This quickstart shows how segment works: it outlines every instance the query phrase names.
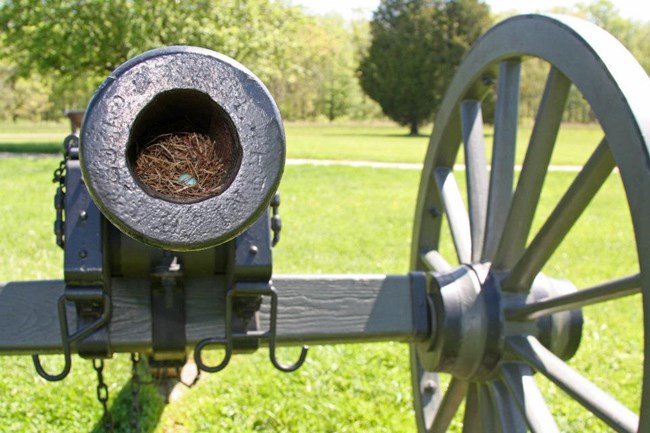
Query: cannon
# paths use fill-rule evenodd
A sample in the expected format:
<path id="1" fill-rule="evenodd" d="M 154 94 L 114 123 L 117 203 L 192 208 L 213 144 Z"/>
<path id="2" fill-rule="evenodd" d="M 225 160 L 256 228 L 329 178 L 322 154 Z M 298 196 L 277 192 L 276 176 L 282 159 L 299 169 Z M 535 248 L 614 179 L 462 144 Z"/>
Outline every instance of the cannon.
<path id="1" fill-rule="evenodd" d="M 64 292 L 57 300 L 59 325 L 65 362 L 62 372 L 50 375 L 42 366 L 38 355 L 34 355 L 35 368 L 44 378 L 54 381 L 63 379 L 70 370 L 72 345 L 83 357 L 104 358 L 137 342 L 130 336 L 122 341 L 114 325 L 120 320 L 115 296 L 123 289 L 128 299 L 146 301 L 150 318 L 151 348 L 146 350 L 153 362 L 168 366 L 184 362 L 188 348 L 195 350 L 199 366 L 211 372 L 226 366 L 233 349 L 254 350 L 263 334 L 240 335 L 236 345 L 229 334 L 256 328 L 255 317 L 264 295 L 272 297 L 271 308 L 276 309 L 276 295 L 271 283 L 271 242 L 279 240 L 280 216 L 270 217 L 268 209 L 279 204 L 275 193 L 284 167 L 285 141 L 279 111 L 263 84 L 241 64 L 211 51 L 192 47 L 167 47 L 139 55 L 117 69 L 97 92 L 86 110 L 80 140 L 74 133 L 65 140 L 65 159 L 56 175 L 60 185 L 55 198 L 58 218 L 54 225 L 58 244 L 64 248 Z M 207 367 L 200 359 L 200 347 L 221 342 L 204 337 L 200 342 L 188 337 L 186 328 L 194 320 L 189 303 L 207 304 L 220 301 L 214 291 L 229 294 L 220 307 L 229 318 L 225 321 L 227 354 L 220 367 Z M 283 369 L 274 356 L 275 324 L 273 320 L 269 333 L 272 363 Z M 76 330 L 70 330 L 67 308 L 75 310 Z M 141 312 L 132 311 L 133 316 L 122 320 L 141 320 Z"/>
<path id="2" fill-rule="evenodd" d="M 560 430 L 533 376 L 543 376 L 616 432 L 650 432 L 649 326 L 650 238 L 647 221 L 650 214 L 650 81 L 646 73 L 618 41 L 594 25 L 571 17 L 528 15 L 508 19 L 492 28 L 469 51 L 451 82 L 437 116 L 424 163 L 416 206 L 411 253 L 411 272 L 403 275 L 272 275 L 272 243 L 280 238 L 276 192 L 286 159 L 281 118 L 268 92 L 252 73 L 230 59 L 202 48 L 172 47 L 147 52 L 118 68 L 99 89 L 87 109 L 79 139 L 68 136 L 57 202 L 56 236 L 65 249 L 65 281 L 8 282 L 0 290 L 0 353 L 33 355 L 38 374 L 51 380 L 62 380 L 70 370 L 72 352 L 91 359 L 105 359 L 118 352 L 146 354 L 161 365 L 179 365 L 192 350 L 199 369 L 213 373 L 226 367 L 232 353 L 252 351 L 267 345 L 272 364 L 284 372 L 298 369 L 308 354 L 304 346 L 297 363 L 285 365 L 276 359 L 276 346 L 391 341 L 409 344 L 415 421 L 419 432 L 446 432 L 463 405 L 462 432 L 552 432 Z M 644 361 L 638 408 L 627 408 L 567 363 L 578 351 L 583 331 L 583 307 L 640 294 L 643 311 Z M 632 274 L 596 275 L 596 284 L 578 289 L 569 279 L 552 276 L 545 267 L 613 171 L 620 177 L 628 205 L 636 256 Z M 605 134 L 556 205 L 544 210 L 544 221 L 534 223 L 571 86 L 588 101 Z M 547 77 L 528 144 L 517 140 L 521 63 L 534 57 L 548 64 Z M 159 171 L 143 171 L 144 161 L 171 152 L 170 138 L 189 162 Z M 488 92 L 496 92 L 491 165 L 487 162 L 482 113 Z M 42 367 L 38 353 L 64 353 L 64 370 L 52 374 Z M 195 196 L 205 179 L 192 162 L 206 159 L 212 171 L 211 186 Z M 204 361 L 203 353 L 213 347 L 224 347 L 225 358 L 213 365 Z M 441 240 L 448 230 L 454 251 L 444 251 Z M 515 150 L 524 151 L 523 165 L 516 167 Z M 195 155 L 199 139 L 210 151 Z M 464 165 L 458 165 L 461 146 Z"/>

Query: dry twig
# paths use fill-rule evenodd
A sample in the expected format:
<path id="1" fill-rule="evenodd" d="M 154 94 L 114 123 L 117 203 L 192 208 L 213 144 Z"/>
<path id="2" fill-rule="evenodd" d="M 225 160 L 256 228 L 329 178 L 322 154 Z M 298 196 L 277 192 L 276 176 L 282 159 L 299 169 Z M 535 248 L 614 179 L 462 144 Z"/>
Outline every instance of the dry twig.
<path id="1" fill-rule="evenodd" d="M 218 137 L 227 139 L 219 143 L 205 134 L 194 132 L 180 132 L 160 135 L 142 147 L 136 157 L 135 166 L 135 172 L 140 181 L 161 197 L 175 202 L 191 202 L 218 195 L 228 186 L 234 157 L 229 137 Z"/>

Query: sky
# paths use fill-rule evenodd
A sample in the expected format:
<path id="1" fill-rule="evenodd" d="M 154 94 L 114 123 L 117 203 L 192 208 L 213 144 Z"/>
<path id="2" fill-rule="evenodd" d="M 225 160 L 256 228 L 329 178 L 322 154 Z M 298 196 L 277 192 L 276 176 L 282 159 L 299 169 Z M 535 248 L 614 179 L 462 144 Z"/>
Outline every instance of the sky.
<path id="1" fill-rule="evenodd" d="M 308 12 L 322 14 L 330 12 L 335 12 L 347 18 L 360 15 L 370 18 L 373 10 L 378 6 L 380 0 L 291 0 L 292 4 L 304 6 Z M 590 0 L 486 0 L 492 11 L 496 13 L 513 10 L 523 13 L 546 11 L 557 6 L 570 7 L 577 3 L 589 3 Z M 622 16 L 645 22 L 650 21 L 650 0 L 611 0 Z"/>

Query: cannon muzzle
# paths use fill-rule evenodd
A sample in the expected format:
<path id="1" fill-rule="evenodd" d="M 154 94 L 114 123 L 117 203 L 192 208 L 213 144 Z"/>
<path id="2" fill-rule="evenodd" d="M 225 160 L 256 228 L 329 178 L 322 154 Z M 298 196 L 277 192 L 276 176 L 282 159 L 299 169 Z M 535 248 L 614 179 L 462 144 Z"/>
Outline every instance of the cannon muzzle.
<path id="1" fill-rule="evenodd" d="M 173 250 L 198 250 L 221 244 L 240 234 L 262 215 L 278 187 L 285 161 L 285 136 L 279 112 L 265 85 L 246 68 L 228 57 L 203 48 L 179 46 L 152 50 L 136 57 L 118 67 L 100 87 L 89 104 L 82 127 L 80 157 L 85 182 L 94 201 L 108 220 L 131 237 L 157 247 Z"/>

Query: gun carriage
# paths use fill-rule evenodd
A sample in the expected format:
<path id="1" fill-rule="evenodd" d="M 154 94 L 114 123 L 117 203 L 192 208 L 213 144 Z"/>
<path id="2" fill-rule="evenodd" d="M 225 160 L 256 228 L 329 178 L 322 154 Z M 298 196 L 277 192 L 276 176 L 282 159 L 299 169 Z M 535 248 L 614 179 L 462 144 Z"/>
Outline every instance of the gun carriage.
<path id="1" fill-rule="evenodd" d="M 193 351 L 197 366 L 207 372 L 225 369 L 232 354 L 268 346 L 270 361 L 283 372 L 298 369 L 308 354 L 305 346 L 295 364 L 284 364 L 275 357 L 278 345 L 313 345 L 352 342 L 399 341 L 410 345 L 412 382 L 418 431 L 445 432 L 464 401 L 464 432 L 559 431 L 532 376 L 542 374 L 615 431 L 650 432 L 650 364 L 645 361 L 639 413 L 625 407 L 566 364 L 580 346 L 584 306 L 641 293 L 644 313 L 644 359 L 649 359 L 650 216 L 650 79 L 620 43 L 598 27 L 574 18 L 531 15 L 508 19 L 487 32 L 466 55 L 449 87 L 436 119 L 422 173 L 415 218 L 409 275 L 333 275 L 293 276 L 272 274 L 272 247 L 280 235 L 277 191 L 285 160 L 285 139 L 280 115 L 268 91 L 249 70 L 227 57 L 196 47 L 168 47 L 141 54 L 118 68 L 99 89 L 86 110 L 80 137 L 68 136 L 57 200 L 58 218 L 55 229 L 65 252 L 64 281 L 7 282 L 0 290 L 0 353 L 33 355 L 37 372 L 49 380 L 62 380 L 70 371 L 73 352 L 87 358 L 106 359 L 119 352 L 147 354 L 158 365 L 178 365 Z M 603 275 L 603 283 L 579 290 L 570 282 L 542 273 L 544 266 L 614 169 L 621 173 L 634 233 L 639 272 L 612 279 Z M 536 233 L 531 229 L 571 85 L 579 89 L 603 128 L 604 138 Z M 523 165 L 515 175 L 521 61 L 531 56 L 549 63 L 549 72 Z M 178 137 L 189 160 L 208 158 L 212 173 L 195 172 L 192 164 L 152 175 L 142 169 L 143 159 L 152 155 L 161 138 Z M 487 163 L 482 117 L 485 93 L 497 88 L 491 165 Z M 52 373 L 42 367 L 38 354 L 63 353 L 64 370 Z M 214 365 L 204 362 L 202 352 L 216 346 L 225 348 L 225 358 Z M 439 251 L 444 224 L 448 226 L 455 250 L 451 257 Z M 187 141 L 189 133 L 208 139 L 208 150 L 200 155 Z M 454 178 L 461 147 L 464 160 L 464 188 Z M 439 373 L 451 378 L 445 393 L 439 385 Z M 206 175 L 210 184 L 198 195 L 192 195 Z"/>

